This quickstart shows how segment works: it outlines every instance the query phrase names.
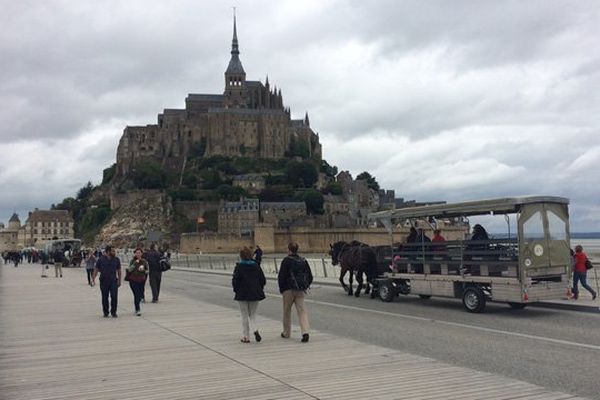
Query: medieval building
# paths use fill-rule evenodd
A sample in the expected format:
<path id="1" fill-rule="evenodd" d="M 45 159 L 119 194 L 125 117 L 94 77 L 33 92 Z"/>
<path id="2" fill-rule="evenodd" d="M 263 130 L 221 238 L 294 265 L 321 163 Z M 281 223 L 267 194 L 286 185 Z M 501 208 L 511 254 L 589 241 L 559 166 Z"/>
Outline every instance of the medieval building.
<path id="1" fill-rule="evenodd" d="M 158 117 L 157 124 L 142 126 L 129 126 L 125 128 L 117 150 L 117 175 L 126 176 L 140 158 L 152 158 L 161 162 L 163 166 L 177 169 L 184 165 L 190 149 L 200 149 L 205 157 L 216 156 L 265 158 L 274 159 L 283 158 L 290 147 L 301 145 L 311 158 L 321 159 L 321 146 L 318 135 L 310 127 L 308 115 L 298 120 L 292 120 L 290 109 L 284 105 L 281 89 L 271 88 L 267 77 L 264 84 L 260 81 L 246 80 L 246 74 L 239 56 L 236 20 L 234 16 L 231 58 L 224 75 L 225 81 L 223 94 L 188 94 L 185 103 L 185 109 L 165 109 Z"/>

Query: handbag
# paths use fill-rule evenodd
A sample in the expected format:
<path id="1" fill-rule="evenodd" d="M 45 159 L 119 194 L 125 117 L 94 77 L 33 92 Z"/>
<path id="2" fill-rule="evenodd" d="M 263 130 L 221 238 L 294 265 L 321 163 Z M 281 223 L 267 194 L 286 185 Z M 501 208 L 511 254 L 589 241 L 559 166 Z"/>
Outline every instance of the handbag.
<path id="1" fill-rule="evenodd" d="M 587 271 L 588 270 L 589 270 L 593 268 L 593 265 L 589 259 L 586 259 L 585 266 Z"/>

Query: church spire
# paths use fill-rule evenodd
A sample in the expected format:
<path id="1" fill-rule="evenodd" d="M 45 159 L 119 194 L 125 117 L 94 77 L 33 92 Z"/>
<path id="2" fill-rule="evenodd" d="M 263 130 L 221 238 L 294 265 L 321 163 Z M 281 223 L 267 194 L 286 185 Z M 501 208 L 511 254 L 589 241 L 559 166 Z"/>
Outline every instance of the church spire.
<path id="1" fill-rule="evenodd" d="M 237 33 L 236 20 L 235 7 L 234 10 L 234 21 L 233 30 L 232 49 L 231 54 L 234 55 L 239 55 L 239 51 Z"/>
<path id="2" fill-rule="evenodd" d="M 246 106 L 247 102 L 246 93 L 247 95 L 246 84 L 246 74 L 239 58 L 239 49 L 237 33 L 237 21 L 234 7 L 233 24 L 233 33 L 231 53 L 231 57 L 226 71 L 225 72 L 225 89 L 224 93 L 227 97 L 226 107 L 232 107 L 237 108 Z"/>
<path id="3" fill-rule="evenodd" d="M 235 8 L 234 10 L 233 33 L 231 54 L 231 58 L 227 69 L 225 74 L 236 78 L 240 78 L 240 75 L 243 75 L 245 81 L 245 72 L 243 68 L 242 64 L 239 58 L 239 47 L 237 35 L 237 25 L 236 21 Z"/>

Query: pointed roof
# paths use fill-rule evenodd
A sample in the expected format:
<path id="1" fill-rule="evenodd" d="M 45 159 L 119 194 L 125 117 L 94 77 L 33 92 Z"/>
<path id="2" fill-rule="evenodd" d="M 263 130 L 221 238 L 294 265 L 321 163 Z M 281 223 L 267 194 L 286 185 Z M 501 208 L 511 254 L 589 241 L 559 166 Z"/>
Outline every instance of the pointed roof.
<path id="1" fill-rule="evenodd" d="M 306 110 L 305 117 L 304 121 L 305 125 L 310 126 L 309 117 L 308 118 L 308 113 Z"/>
<path id="2" fill-rule="evenodd" d="M 17 213 L 16 212 L 14 213 L 13 214 L 9 220 L 9 222 L 20 222 L 20 220 Z"/>
<path id="3" fill-rule="evenodd" d="M 232 43 L 231 58 L 227 69 L 225 73 L 227 75 L 236 75 L 245 74 L 242 64 L 239 58 L 239 50 L 237 34 L 236 17 L 234 8 L 234 13 L 233 36 Z"/>

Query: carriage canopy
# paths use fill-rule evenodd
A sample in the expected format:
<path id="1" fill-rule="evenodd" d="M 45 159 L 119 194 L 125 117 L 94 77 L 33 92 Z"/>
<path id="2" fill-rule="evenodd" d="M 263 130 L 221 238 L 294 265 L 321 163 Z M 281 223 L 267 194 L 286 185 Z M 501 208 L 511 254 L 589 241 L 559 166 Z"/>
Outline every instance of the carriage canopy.
<path id="1" fill-rule="evenodd" d="M 531 204 L 550 203 L 565 205 L 569 205 L 569 200 L 561 197 L 547 196 L 524 196 L 518 197 L 502 198 L 433 205 L 403 208 L 372 213 L 368 215 L 369 219 L 374 220 L 397 219 L 434 217 L 440 218 L 445 217 L 450 218 L 455 217 L 494 214 L 508 214 L 520 212 L 523 206 Z"/>

